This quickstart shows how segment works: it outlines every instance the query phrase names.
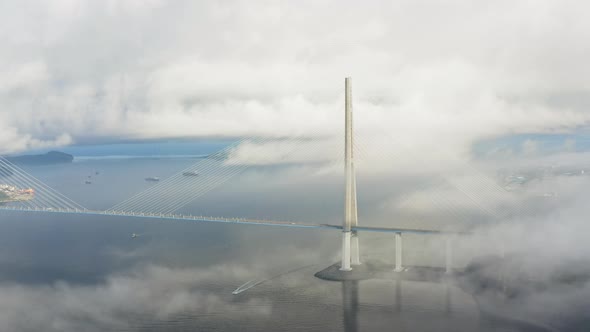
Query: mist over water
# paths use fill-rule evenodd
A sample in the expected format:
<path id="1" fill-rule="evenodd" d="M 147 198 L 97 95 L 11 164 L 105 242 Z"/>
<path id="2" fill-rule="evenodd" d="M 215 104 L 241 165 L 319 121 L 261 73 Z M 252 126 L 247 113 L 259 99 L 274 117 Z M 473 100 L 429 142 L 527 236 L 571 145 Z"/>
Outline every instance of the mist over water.
<path id="1" fill-rule="evenodd" d="M 0 325 L 11 331 L 134 331 L 229 330 L 252 331 L 340 330 L 347 331 L 545 331 L 549 326 L 565 331 L 583 331 L 588 323 L 588 283 L 547 286 L 503 300 L 495 291 L 479 289 L 477 282 L 467 278 L 470 288 L 453 281 L 435 282 L 378 279 L 355 282 L 333 282 L 317 279 L 312 274 L 340 260 L 340 235 L 338 231 L 275 228 L 257 226 L 145 220 L 119 217 L 2 212 L 0 225 Z M 336 224 L 341 222 L 343 195 L 341 173 L 324 171 L 322 166 L 269 165 L 253 166 L 236 178 L 181 209 L 181 213 Z M 105 209 L 153 185 L 146 177 L 157 176 L 163 179 L 195 163 L 195 157 L 103 158 L 81 158 L 70 164 L 25 168 L 39 179 L 90 209 Z M 391 212 L 390 201 L 425 179 L 383 180 L 359 172 L 359 218 L 364 226 L 438 226 L 425 214 L 417 222 Z M 454 267 L 459 271 L 479 256 L 497 252 L 498 246 L 493 237 L 503 232 L 514 235 L 521 231 L 489 224 L 486 233 L 456 239 Z M 404 265 L 444 266 L 444 237 L 408 235 L 404 237 Z M 394 245 L 392 234 L 361 233 L 362 259 L 393 265 Z M 250 280 L 265 280 L 260 284 L 236 296 L 231 292 Z M 547 271 L 554 271 L 554 260 L 543 256 L 538 258 Z M 495 275 L 496 268 L 490 264 L 484 274 Z M 540 240 L 543 246 L 550 246 L 549 238 Z M 89 175 L 93 184 L 84 184 Z"/>

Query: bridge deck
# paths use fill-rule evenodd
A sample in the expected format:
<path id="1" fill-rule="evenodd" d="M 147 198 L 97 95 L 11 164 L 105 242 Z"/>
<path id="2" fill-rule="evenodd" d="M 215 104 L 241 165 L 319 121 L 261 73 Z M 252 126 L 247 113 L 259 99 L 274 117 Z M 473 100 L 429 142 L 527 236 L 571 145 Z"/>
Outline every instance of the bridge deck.
<path id="1" fill-rule="evenodd" d="M 200 222 L 229 223 L 233 224 L 254 225 L 275 226 L 297 228 L 308 228 L 331 229 L 343 230 L 341 225 L 319 224 L 300 222 L 269 220 L 264 220 L 241 218 L 230 218 L 206 216 L 200 216 L 177 214 L 163 214 L 115 211 L 55 209 L 50 208 L 38 209 L 4 206 L 6 207 L 0 207 L 0 210 L 26 212 L 72 214 L 113 216 L 117 216 L 166 220 L 174 220 Z M 424 229 L 391 228 L 383 227 L 356 226 L 351 230 L 362 232 L 366 231 L 371 232 L 400 233 L 437 234 L 457 234 L 462 232 L 451 232 L 439 230 Z"/>

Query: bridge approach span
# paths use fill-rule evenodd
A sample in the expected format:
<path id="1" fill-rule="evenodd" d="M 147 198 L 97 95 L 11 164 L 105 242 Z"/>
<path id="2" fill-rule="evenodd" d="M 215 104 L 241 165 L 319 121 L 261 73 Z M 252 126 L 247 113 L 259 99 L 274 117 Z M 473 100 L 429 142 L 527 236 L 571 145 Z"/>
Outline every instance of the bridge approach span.
<path id="1" fill-rule="evenodd" d="M 271 226 L 299 228 L 332 229 L 342 231 L 342 225 L 322 224 L 317 224 L 301 222 L 270 220 L 265 220 L 242 218 L 235 218 L 204 216 L 187 215 L 181 214 L 165 214 L 134 212 L 127 212 L 80 209 L 63 209 L 43 208 L 11 207 L 7 206 L 5 207 L 0 207 L 0 211 L 11 211 L 37 213 L 74 214 L 83 215 L 116 216 L 149 219 L 200 222 L 250 225 Z M 370 232 L 401 233 L 434 234 L 463 234 L 460 232 L 451 232 L 439 230 L 425 229 L 392 228 L 384 227 L 354 226 L 353 230 L 361 232 L 365 231 Z"/>

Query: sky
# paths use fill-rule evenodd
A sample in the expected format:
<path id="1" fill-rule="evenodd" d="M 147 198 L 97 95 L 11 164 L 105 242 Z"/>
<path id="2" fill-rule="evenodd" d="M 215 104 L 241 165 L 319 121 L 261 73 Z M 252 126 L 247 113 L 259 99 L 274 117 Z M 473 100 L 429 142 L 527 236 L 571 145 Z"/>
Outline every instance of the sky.
<path id="1" fill-rule="evenodd" d="M 454 154 L 468 154 L 473 143 L 483 139 L 521 133 L 570 133 L 585 127 L 589 119 L 588 68 L 582 65 L 590 54 L 590 24 L 584 17 L 588 4 L 578 1 L 497 1 L 493 3 L 465 1 L 370 1 L 361 3 L 350 1 L 231 1 L 209 2 L 179 1 L 0 1 L 0 152 L 8 153 L 73 144 L 93 144 L 107 141 L 194 137 L 264 137 L 340 135 L 342 125 L 343 77 L 353 76 L 356 130 L 391 135 L 414 147 L 429 149 L 433 144 Z"/>

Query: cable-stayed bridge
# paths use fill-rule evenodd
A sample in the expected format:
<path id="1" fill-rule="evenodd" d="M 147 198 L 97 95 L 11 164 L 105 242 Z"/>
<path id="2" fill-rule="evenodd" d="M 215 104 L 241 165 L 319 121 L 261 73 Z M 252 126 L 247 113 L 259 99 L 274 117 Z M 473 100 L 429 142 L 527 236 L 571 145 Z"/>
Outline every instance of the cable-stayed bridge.
<path id="1" fill-rule="evenodd" d="M 174 213 L 187 204 L 235 177 L 252 165 L 236 164 L 224 165 L 224 160 L 239 144 L 252 144 L 254 140 L 243 139 L 218 152 L 213 154 L 178 172 L 174 175 L 110 208 L 105 210 L 96 210 L 87 208 L 77 203 L 44 183 L 18 166 L 0 156 L 0 167 L 11 173 L 11 177 L 3 177 L 1 182 L 10 184 L 19 188 L 35 188 L 35 199 L 8 203 L 0 206 L 0 210 L 26 212 L 114 216 L 168 220 L 174 220 L 272 226 L 303 228 L 342 229 L 342 225 L 317 224 L 298 221 L 253 219 L 249 218 L 219 217 Z M 359 226 L 354 229 L 360 231 L 385 232 L 443 233 L 437 230 L 391 228 Z M 193 172 L 199 176 L 186 175 Z M 294 139 L 296 143 L 302 139 Z"/>
<path id="2" fill-rule="evenodd" d="M 341 225 L 323 224 L 307 223 L 303 222 L 272 220 L 228 217 L 220 217 L 196 215 L 167 213 L 153 213 L 131 212 L 104 210 L 48 208 L 16 207 L 0 207 L 1 210 L 8 211 L 39 213 L 74 214 L 85 215 L 112 216 L 120 216 L 146 219 L 169 220 L 196 222 L 219 223 L 248 225 L 271 226 L 298 228 L 334 229 L 343 230 Z M 459 234 L 462 232 L 449 232 L 438 230 L 398 228 L 362 226 L 357 226 L 352 229 L 359 231 L 390 233 L 396 233 L 401 232 L 405 233 L 428 234 Z"/>
<path id="3" fill-rule="evenodd" d="M 357 158 L 373 154 L 370 148 L 363 140 L 353 140 L 352 101 L 351 80 L 347 78 L 345 86 L 345 140 L 336 142 L 323 136 L 320 131 L 302 136 L 275 138 L 244 138 L 180 171 L 175 174 L 105 210 L 97 210 L 85 207 L 34 177 L 22 168 L 0 156 L 0 184 L 9 185 L 8 194 L 19 196 L 19 190 L 31 188 L 35 191 L 34 198 L 17 200 L 0 197 L 0 210 L 36 213 L 50 213 L 111 216 L 165 220 L 178 220 L 190 222 L 209 222 L 234 224 L 334 230 L 342 232 L 342 254 L 341 271 L 349 271 L 360 262 L 359 232 L 382 232 L 395 234 L 396 250 L 396 271 L 402 271 L 402 233 L 429 234 L 441 234 L 449 236 L 462 233 L 458 231 L 446 231 L 442 229 L 429 229 L 393 227 L 372 227 L 359 224 L 357 208 L 356 167 Z M 320 156 L 340 166 L 344 163 L 345 187 L 345 211 L 342 225 L 308 223 L 304 221 L 274 220 L 263 220 L 244 218 L 230 218 L 183 214 L 179 212 L 183 207 L 238 176 L 251 167 L 266 164 L 270 158 L 278 158 L 286 162 L 299 162 L 307 160 L 310 156 Z M 504 195 L 502 188 L 483 176 L 474 181 L 468 182 L 442 180 L 465 195 L 478 209 L 495 218 L 503 217 L 485 204 L 486 199 L 479 188 L 484 187 L 494 195 Z M 430 203 L 459 219 L 465 216 L 444 194 L 431 199 Z M 391 160 L 401 156 L 387 156 L 378 149 L 377 160 Z M 452 265 L 450 247 L 447 240 L 447 271 L 450 272 Z"/>

